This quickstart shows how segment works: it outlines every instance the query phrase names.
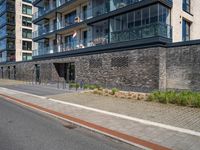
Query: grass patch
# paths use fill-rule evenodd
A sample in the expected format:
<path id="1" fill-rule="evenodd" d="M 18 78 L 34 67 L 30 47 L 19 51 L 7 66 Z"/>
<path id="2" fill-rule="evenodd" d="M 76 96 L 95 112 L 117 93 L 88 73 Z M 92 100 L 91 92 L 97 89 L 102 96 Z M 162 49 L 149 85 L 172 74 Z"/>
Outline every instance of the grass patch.
<path id="1" fill-rule="evenodd" d="M 176 104 L 182 106 L 188 106 L 200 108 L 200 94 L 199 92 L 185 91 L 178 92 L 174 91 L 167 91 L 165 92 L 157 91 L 152 93 L 151 93 L 147 100 L 150 101 L 154 101 L 166 104 L 170 103 L 171 104 Z"/>

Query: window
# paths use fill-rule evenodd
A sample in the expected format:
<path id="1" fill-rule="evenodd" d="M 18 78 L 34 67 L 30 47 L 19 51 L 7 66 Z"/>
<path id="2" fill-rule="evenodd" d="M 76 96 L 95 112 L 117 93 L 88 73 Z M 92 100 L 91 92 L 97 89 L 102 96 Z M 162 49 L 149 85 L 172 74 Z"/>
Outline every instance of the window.
<path id="1" fill-rule="evenodd" d="M 82 10 L 83 8 L 83 20 L 87 19 L 87 4 L 86 6 L 83 6 Z"/>
<path id="2" fill-rule="evenodd" d="M 183 19 L 182 28 L 182 40 L 185 41 L 189 41 L 190 39 L 190 22 L 187 21 Z"/>
<path id="3" fill-rule="evenodd" d="M 166 24 L 170 24 L 170 14 L 169 9 L 161 5 L 159 5 L 159 22 Z"/>
<path id="4" fill-rule="evenodd" d="M 183 0 L 183 10 L 189 13 L 190 13 L 190 0 Z"/>
<path id="5" fill-rule="evenodd" d="M 22 29 L 22 36 L 23 38 L 27 38 L 31 39 L 32 37 L 32 30 L 26 29 Z"/>
<path id="6" fill-rule="evenodd" d="M 70 49 L 74 49 L 76 44 L 76 42 L 74 38 L 73 39 L 73 35 L 68 35 L 70 36 L 66 36 L 65 39 L 65 48 Z"/>
<path id="7" fill-rule="evenodd" d="M 22 49 L 25 50 L 32 50 L 32 42 L 30 41 L 23 41 Z"/>
<path id="8" fill-rule="evenodd" d="M 32 27 L 32 18 L 23 16 L 22 19 L 22 24 L 23 26 Z"/>
<path id="9" fill-rule="evenodd" d="M 22 13 L 25 14 L 32 15 L 32 7 L 28 5 L 23 4 L 22 7 Z"/>
<path id="10" fill-rule="evenodd" d="M 32 0 L 23 0 L 23 1 L 28 3 L 32 3 Z"/>
<path id="11" fill-rule="evenodd" d="M 32 54 L 30 53 L 22 53 L 22 60 L 25 61 L 33 59 L 32 58 Z"/>
<path id="12" fill-rule="evenodd" d="M 76 23 L 75 22 L 76 15 L 76 11 L 74 11 L 66 15 L 65 16 L 65 24 L 68 25 Z"/>

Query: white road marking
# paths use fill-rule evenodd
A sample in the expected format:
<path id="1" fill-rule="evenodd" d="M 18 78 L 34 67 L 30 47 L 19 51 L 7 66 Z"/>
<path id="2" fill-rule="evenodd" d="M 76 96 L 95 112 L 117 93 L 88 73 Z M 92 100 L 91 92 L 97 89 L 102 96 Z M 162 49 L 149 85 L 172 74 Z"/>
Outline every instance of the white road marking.
<path id="1" fill-rule="evenodd" d="M 5 88 L 0 88 L 0 89 L 4 89 L 4 92 L 8 92 L 9 93 L 8 91 L 17 93 L 21 93 L 22 94 L 31 96 L 43 99 L 47 99 L 56 103 L 60 103 L 66 105 L 72 106 L 75 107 L 92 111 L 104 114 L 129 120 L 137 122 L 142 124 L 154 126 L 170 130 L 174 131 L 188 134 L 200 137 L 200 132 L 195 131 L 193 130 L 181 128 L 169 125 L 164 124 L 142 119 L 128 116 L 116 113 L 111 112 L 98 109 L 81 105 L 67 102 L 62 101 L 50 98 L 45 97 L 32 94 L 19 91 L 7 89 Z"/>

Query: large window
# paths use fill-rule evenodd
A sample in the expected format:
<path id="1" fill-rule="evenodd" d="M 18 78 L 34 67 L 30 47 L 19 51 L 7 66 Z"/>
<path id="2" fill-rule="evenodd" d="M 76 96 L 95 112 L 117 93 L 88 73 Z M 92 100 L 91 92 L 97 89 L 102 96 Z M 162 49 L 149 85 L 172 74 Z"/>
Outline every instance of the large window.
<path id="1" fill-rule="evenodd" d="M 110 19 L 110 41 L 113 42 L 125 41 L 151 37 L 156 36 L 161 36 L 169 38 L 171 38 L 170 19 L 170 9 L 160 4 L 156 4 L 151 6 L 140 9 L 121 15 L 114 17 Z"/>
<path id="2" fill-rule="evenodd" d="M 187 21 L 183 19 L 182 26 L 182 40 L 185 41 L 189 41 L 190 39 L 190 22 Z"/>
<path id="3" fill-rule="evenodd" d="M 22 24 L 23 26 L 32 27 L 32 18 L 28 17 L 22 16 Z"/>
<path id="4" fill-rule="evenodd" d="M 22 53 L 22 60 L 25 61 L 33 59 L 32 58 L 32 54 L 30 53 Z"/>
<path id="5" fill-rule="evenodd" d="M 183 0 L 183 10 L 189 13 L 190 13 L 190 0 Z"/>
<path id="6" fill-rule="evenodd" d="M 32 7 L 28 5 L 23 4 L 22 7 L 22 13 L 25 14 L 32 15 Z"/>
<path id="7" fill-rule="evenodd" d="M 76 23 L 75 22 L 76 15 L 76 11 L 74 11 L 66 15 L 65 16 L 65 26 L 72 24 Z"/>
<path id="8" fill-rule="evenodd" d="M 32 30 L 28 29 L 22 29 L 22 36 L 23 38 L 27 38 L 31 39 L 32 37 Z"/>
<path id="9" fill-rule="evenodd" d="M 22 44 L 23 42 L 22 49 L 25 50 L 30 50 L 31 52 L 32 48 L 32 42 L 30 41 L 23 41 Z"/>
<path id="10" fill-rule="evenodd" d="M 65 49 L 67 50 L 74 49 L 76 45 L 76 39 L 72 36 L 74 35 L 68 35 L 70 36 L 66 36 L 65 39 Z"/>

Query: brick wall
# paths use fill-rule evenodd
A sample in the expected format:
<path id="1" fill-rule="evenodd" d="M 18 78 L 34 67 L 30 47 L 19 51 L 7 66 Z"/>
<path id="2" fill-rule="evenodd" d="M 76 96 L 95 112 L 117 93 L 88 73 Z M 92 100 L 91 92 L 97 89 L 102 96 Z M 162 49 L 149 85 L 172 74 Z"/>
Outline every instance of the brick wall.
<path id="1" fill-rule="evenodd" d="M 166 58 L 167 56 L 166 63 L 166 87 L 170 89 L 185 89 L 200 90 L 200 45 L 194 45 L 192 46 L 188 46 L 176 47 L 168 48 L 166 52 Z"/>
<path id="2" fill-rule="evenodd" d="M 53 83 L 58 81 L 61 82 L 65 81 L 62 73 L 59 73 L 58 70 L 62 70 L 62 66 L 60 69 L 58 66 L 59 64 L 73 62 L 75 63 L 75 76 L 76 82 L 80 82 L 94 84 L 98 84 L 108 88 L 116 87 L 124 90 L 145 91 L 172 89 L 185 89 L 200 90 L 200 45 L 194 45 L 192 46 L 187 46 L 171 47 L 167 48 L 159 47 L 140 49 L 130 50 L 118 52 L 106 53 L 64 58 L 43 60 L 44 61 L 20 62 L 14 64 L 0 65 L 1 68 L 3 66 L 4 78 L 8 78 L 8 66 L 10 66 L 11 78 L 14 79 L 13 66 L 16 66 L 16 79 L 21 80 L 31 81 L 35 81 L 36 75 L 35 64 L 40 64 L 40 78 L 42 83 Z M 0 78 L 2 78 L 2 72 L 0 72 Z"/>

